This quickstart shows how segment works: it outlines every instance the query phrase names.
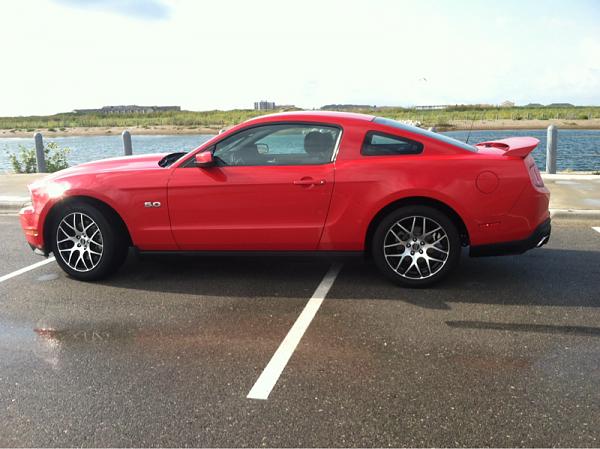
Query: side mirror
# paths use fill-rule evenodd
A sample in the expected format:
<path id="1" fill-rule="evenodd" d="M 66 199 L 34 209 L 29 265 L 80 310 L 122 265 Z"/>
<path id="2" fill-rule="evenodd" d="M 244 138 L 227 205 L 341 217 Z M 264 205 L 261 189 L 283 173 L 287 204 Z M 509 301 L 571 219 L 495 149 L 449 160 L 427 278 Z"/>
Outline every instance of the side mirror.
<path id="1" fill-rule="evenodd" d="M 195 156 L 195 165 L 196 167 L 205 168 L 211 167 L 215 165 L 215 161 L 214 161 L 212 152 L 210 151 L 206 151 L 198 153 Z"/>

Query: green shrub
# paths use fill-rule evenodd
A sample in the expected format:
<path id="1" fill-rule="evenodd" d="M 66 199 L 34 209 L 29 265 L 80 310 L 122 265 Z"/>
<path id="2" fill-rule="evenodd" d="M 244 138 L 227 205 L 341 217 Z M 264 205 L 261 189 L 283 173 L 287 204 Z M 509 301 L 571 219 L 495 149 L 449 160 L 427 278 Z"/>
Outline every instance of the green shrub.
<path id="1" fill-rule="evenodd" d="M 20 144 L 18 154 L 8 153 L 8 157 L 15 173 L 37 173 L 36 152 L 34 147 L 28 148 Z M 54 142 L 49 142 L 45 147 L 44 151 L 45 155 L 47 171 L 50 173 L 58 171 L 69 167 L 67 156 L 70 152 L 70 148 L 61 148 Z"/>

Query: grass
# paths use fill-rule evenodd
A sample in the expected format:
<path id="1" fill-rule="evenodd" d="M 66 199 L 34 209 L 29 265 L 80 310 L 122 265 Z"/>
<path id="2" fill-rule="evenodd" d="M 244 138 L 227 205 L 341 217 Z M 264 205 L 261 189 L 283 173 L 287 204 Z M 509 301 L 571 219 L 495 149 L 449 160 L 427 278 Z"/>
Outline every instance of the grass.
<path id="1" fill-rule="evenodd" d="M 235 124 L 259 115 L 263 115 L 265 111 L 243 110 L 231 110 L 229 111 L 202 111 L 198 112 L 186 111 L 171 111 L 159 113 L 141 114 L 86 114 L 64 113 L 46 116 L 0 117 L 0 129 L 38 129 L 83 127 L 84 128 L 107 127 L 127 127 L 138 126 L 142 127 L 161 126 L 202 127 L 221 127 Z"/>
<path id="2" fill-rule="evenodd" d="M 442 110 L 421 110 L 397 108 L 379 108 L 355 109 L 355 111 L 370 114 L 374 114 L 398 120 L 415 120 L 421 122 L 422 126 L 435 126 L 439 128 L 452 128 L 456 122 L 486 121 L 491 122 L 499 120 L 548 120 L 552 119 L 559 120 L 585 120 L 595 118 L 600 118 L 600 107 L 596 106 L 586 107 L 570 107 L 560 108 L 538 107 L 489 108 L 468 106 L 455 106 Z"/>
<path id="3" fill-rule="evenodd" d="M 77 127 L 87 128 L 104 127 L 132 127 L 137 126 L 145 128 L 156 126 L 173 126 L 185 128 L 209 127 L 216 129 L 235 124 L 265 113 L 265 111 L 239 109 L 226 111 L 215 110 L 209 111 L 173 111 L 145 114 L 86 114 L 66 113 L 44 116 L 0 117 L 0 129 L 25 129 L 29 132 L 35 129 L 63 129 Z M 342 109 L 386 117 L 394 119 L 419 121 L 424 126 L 453 127 L 454 122 L 510 120 L 586 120 L 600 117 L 600 107 L 575 107 L 557 108 L 539 107 L 489 108 L 459 105 L 443 110 L 421 110 L 393 107 Z"/>

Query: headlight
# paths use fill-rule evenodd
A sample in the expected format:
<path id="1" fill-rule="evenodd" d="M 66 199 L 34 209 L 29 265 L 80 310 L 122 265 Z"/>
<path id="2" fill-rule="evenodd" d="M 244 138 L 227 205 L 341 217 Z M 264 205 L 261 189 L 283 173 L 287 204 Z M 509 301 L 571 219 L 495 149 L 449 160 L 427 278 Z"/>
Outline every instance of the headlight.
<path id="1" fill-rule="evenodd" d="M 69 187 L 69 184 L 65 182 L 50 182 L 45 185 L 44 189 L 47 194 L 49 198 L 55 199 L 61 197 Z"/>

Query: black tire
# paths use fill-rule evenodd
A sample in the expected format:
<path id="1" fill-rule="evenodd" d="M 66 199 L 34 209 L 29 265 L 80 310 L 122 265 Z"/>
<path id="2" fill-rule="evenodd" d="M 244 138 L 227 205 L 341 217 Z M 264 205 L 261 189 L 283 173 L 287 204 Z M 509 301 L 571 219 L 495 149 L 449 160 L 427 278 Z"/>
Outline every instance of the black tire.
<path id="1" fill-rule="evenodd" d="M 377 226 L 371 241 L 371 249 L 374 262 L 382 273 L 395 283 L 408 287 L 426 287 L 438 282 L 455 269 L 458 264 L 461 253 L 461 242 L 457 227 L 449 217 L 437 209 L 426 206 L 415 205 L 402 207 L 388 214 Z M 426 232 L 423 242 L 419 239 L 420 228 L 424 227 L 416 221 L 423 223 L 423 216 L 427 219 L 425 223 Z M 419 217 L 413 224 L 413 229 L 408 229 L 407 224 L 413 223 L 413 217 Z M 441 231 L 435 232 L 436 224 L 440 227 Z M 406 233 L 403 229 L 410 231 L 414 230 L 414 234 Z M 443 237 L 442 230 L 447 237 Z M 435 239 L 442 240 L 437 243 Z M 426 259 L 422 254 L 428 255 Z M 384 245 L 390 246 L 384 249 Z M 420 246 L 422 242 L 426 245 Z M 442 253 L 447 250 L 447 254 Z"/>
<path id="2" fill-rule="evenodd" d="M 61 206 L 59 211 L 53 217 L 50 235 L 51 248 L 58 264 L 69 276 L 82 281 L 95 281 L 105 278 L 119 269 L 123 263 L 128 253 L 128 241 L 117 221 L 110 210 L 97 207 L 82 201 L 74 201 Z M 75 223 L 78 232 L 93 221 L 99 231 L 100 236 L 96 235 L 93 239 L 98 239 L 102 246 L 96 246 L 88 240 L 88 244 L 91 250 L 101 251 L 101 256 L 89 256 L 73 267 L 73 258 L 77 257 L 77 252 L 71 260 L 71 265 L 69 265 L 69 245 L 76 246 L 75 242 L 69 241 L 60 243 L 62 251 L 59 250 L 59 241 L 68 237 L 63 230 L 58 230 L 64 218 L 71 224 L 71 217 L 81 217 L 83 213 L 84 226 Z M 63 227 L 69 233 L 73 232 L 73 238 L 77 238 L 77 233 L 64 222 Z M 82 271 L 89 266 L 90 270 Z"/>

